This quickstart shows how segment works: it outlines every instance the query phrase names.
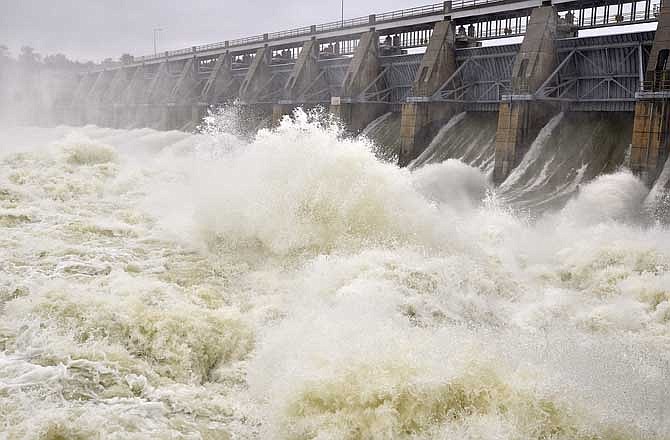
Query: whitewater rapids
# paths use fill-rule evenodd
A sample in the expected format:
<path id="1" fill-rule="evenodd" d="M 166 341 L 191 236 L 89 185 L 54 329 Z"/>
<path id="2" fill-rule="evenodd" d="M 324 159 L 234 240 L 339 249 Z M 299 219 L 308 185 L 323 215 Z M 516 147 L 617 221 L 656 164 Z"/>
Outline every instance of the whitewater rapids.
<path id="1" fill-rule="evenodd" d="M 0 439 L 584 439 L 670 439 L 670 230 L 638 218 L 648 189 L 626 171 L 602 176 L 585 185 L 561 210 L 534 219 L 514 213 L 491 189 L 483 172 L 453 159 L 411 171 L 377 160 L 368 141 L 342 139 L 336 126 L 318 123 L 300 111 L 274 131 L 263 130 L 250 142 L 220 131 L 213 119 L 204 134 L 72 127 L 3 129 L 0 133 Z"/>

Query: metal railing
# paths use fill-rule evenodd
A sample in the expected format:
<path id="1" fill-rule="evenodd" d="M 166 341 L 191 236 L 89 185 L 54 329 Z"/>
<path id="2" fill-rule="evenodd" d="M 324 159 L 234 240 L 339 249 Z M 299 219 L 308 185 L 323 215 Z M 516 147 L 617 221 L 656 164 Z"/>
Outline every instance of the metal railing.
<path id="1" fill-rule="evenodd" d="M 506 0 L 454 0 L 451 5 L 452 9 L 457 9 L 474 8 L 493 3 L 497 3 Z"/>
<path id="2" fill-rule="evenodd" d="M 378 14 L 375 15 L 377 22 L 391 21 L 411 17 L 428 15 L 432 15 L 444 12 L 444 3 L 434 4 L 407 9 L 399 10 Z"/>
<path id="3" fill-rule="evenodd" d="M 642 82 L 642 91 L 653 92 L 666 92 L 670 91 L 670 73 L 666 71 L 654 71 L 652 74 L 648 74 L 646 79 Z"/>
<path id="4" fill-rule="evenodd" d="M 648 92 L 655 92 L 659 91 L 666 92 L 670 91 L 670 79 L 662 79 L 657 81 L 644 81 L 643 83 L 642 90 Z"/>
<path id="5" fill-rule="evenodd" d="M 575 10 L 574 24 L 583 29 L 621 25 L 654 21 L 658 20 L 654 10 L 650 8 L 636 11 L 628 10 L 618 12 L 611 12 L 605 13 L 602 11 L 593 14 L 591 9 Z"/>
<path id="6" fill-rule="evenodd" d="M 138 63 L 194 53 L 236 48 L 256 43 L 262 43 L 282 40 L 366 26 L 372 26 L 404 19 L 445 14 L 445 7 L 453 10 L 475 8 L 502 2 L 509 0 L 454 0 L 445 2 L 387 12 L 308 26 L 225 41 L 195 46 L 189 48 L 169 51 L 154 55 L 139 56 L 134 58 L 134 63 Z M 654 16 L 655 10 L 649 7 L 642 10 L 630 11 L 622 11 L 620 15 L 590 13 L 590 8 L 585 8 L 576 7 L 575 24 L 582 28 L 598 27 L 656 20 Z M 523 34 L 526 23 L 522 29 L 509 29 L 513 32 L 497 29 L 478 29 L 478 38 L 496 38 Z M 637 0 L 653 4 L 658 0 Z M 597 7 L 592 10 L 600 12 Z M 631 1 L 622 0 L 627 4 Z"/>
<path id="7" fill-rule="evenodd" d="M 255 43 L 274 41 L 333 31 L 389 22 L 414 17 L 436 15 L 444 13 L 444 3 L 416 7 L 349 19 L 336 21 L 270 33 L 196 46 L 192 48 L 169 51 L 160 54 L 135 57 L 134 62 L 143 62 L 197 52 L 233 48 Z M 501 0 L 466 0 L 470 2 L 486 3 Z"/>

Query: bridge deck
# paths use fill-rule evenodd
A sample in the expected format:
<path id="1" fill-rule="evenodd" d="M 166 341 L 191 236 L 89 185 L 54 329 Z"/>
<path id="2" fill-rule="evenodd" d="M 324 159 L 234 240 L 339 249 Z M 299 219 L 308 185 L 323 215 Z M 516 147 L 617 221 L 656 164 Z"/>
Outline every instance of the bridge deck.
<path id="1" fill-rule="evenodd" d="M 196 56 L 200 58 L 216 57 L 228 51 L 234 54 L 252 53 L 266 45 L 276 48 L 286 48 L 297 47 L 310 38 L 316 38 L 324 42 L 353 40 L 373 26 L 382 35 L 432 28 L 434 24 L 448 16 L 457 24 L 477 23 L 476 39 L 501 38 L 523 34 L 525 30 L 525 20 L 532 9 L 541 6 L 543 0 L 455 0 L 451 2 L 440 3 L 332 22 L 203 45 L 151 55 L 138 57 L 129 66 L 160 63 L 168 59 L 172 61 L 186 60 Z M 577 25 L 581 28 L 586 28 L 655 21 L 655 9 L 661 0 L 553 0 L 559 11 L 575 10 Z"/>

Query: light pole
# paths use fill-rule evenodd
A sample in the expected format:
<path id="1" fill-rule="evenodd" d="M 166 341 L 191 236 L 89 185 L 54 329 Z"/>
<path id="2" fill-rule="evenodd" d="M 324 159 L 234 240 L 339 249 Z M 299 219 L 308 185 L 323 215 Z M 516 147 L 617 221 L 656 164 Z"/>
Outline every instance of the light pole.
<path id="1" fill-rule="evenodd" d="M 154 28 L 153 31 L 153 37 L 154 53 L 155 57 L 157 54 L 157 37 L 162 30 L 163 32 L 163 29 L 161 28 Z"/>
<path id="2" fill-rule="evenodd" d="M 343 29 L 344 27 L 344 0 L 341 0 L 341 23 Z"/>

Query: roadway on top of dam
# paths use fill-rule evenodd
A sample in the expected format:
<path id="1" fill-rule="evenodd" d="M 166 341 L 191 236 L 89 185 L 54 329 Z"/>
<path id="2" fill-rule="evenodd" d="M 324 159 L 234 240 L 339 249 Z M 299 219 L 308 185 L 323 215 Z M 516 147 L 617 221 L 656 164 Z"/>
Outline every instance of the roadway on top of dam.
<path id="1" fill-rule="evenodd" d="M 156 55 L 136 57 L 132 63 L 103 70 L 113 70 L 147 64 L 161 63 L 167 60 L 174 61 L 185 60 L 194 57 L 214 57 L 227 52 L 234 54 L 251 53 L 267 45 L 279 48 L 296 46 L 313 37 L 325 42 L 343 40 L 349 37 L 355 37 L 372 28 L 383 34 L 414 28 L 429 27 L 449 16 L 455 23 L 464 22 L 474 17 L 496 17 L 517 14 L 542 6 L 543 0 L 456 0 L 452 2 L 446 2 L 361 17 L 260 35 L 160 53 Z M 552 4 L 561 10 L 593 7 L 593 8 L 630 2 L 618 0 L 552 0 Z M 640 19 L 632 16 L 630 22 L 655 21 L 656 17 L 647 10 Z M 655 4 L 655 0 L 647 0 L 647 5 Z M 602 25 L 608 24 L 606 16 Z"/>

